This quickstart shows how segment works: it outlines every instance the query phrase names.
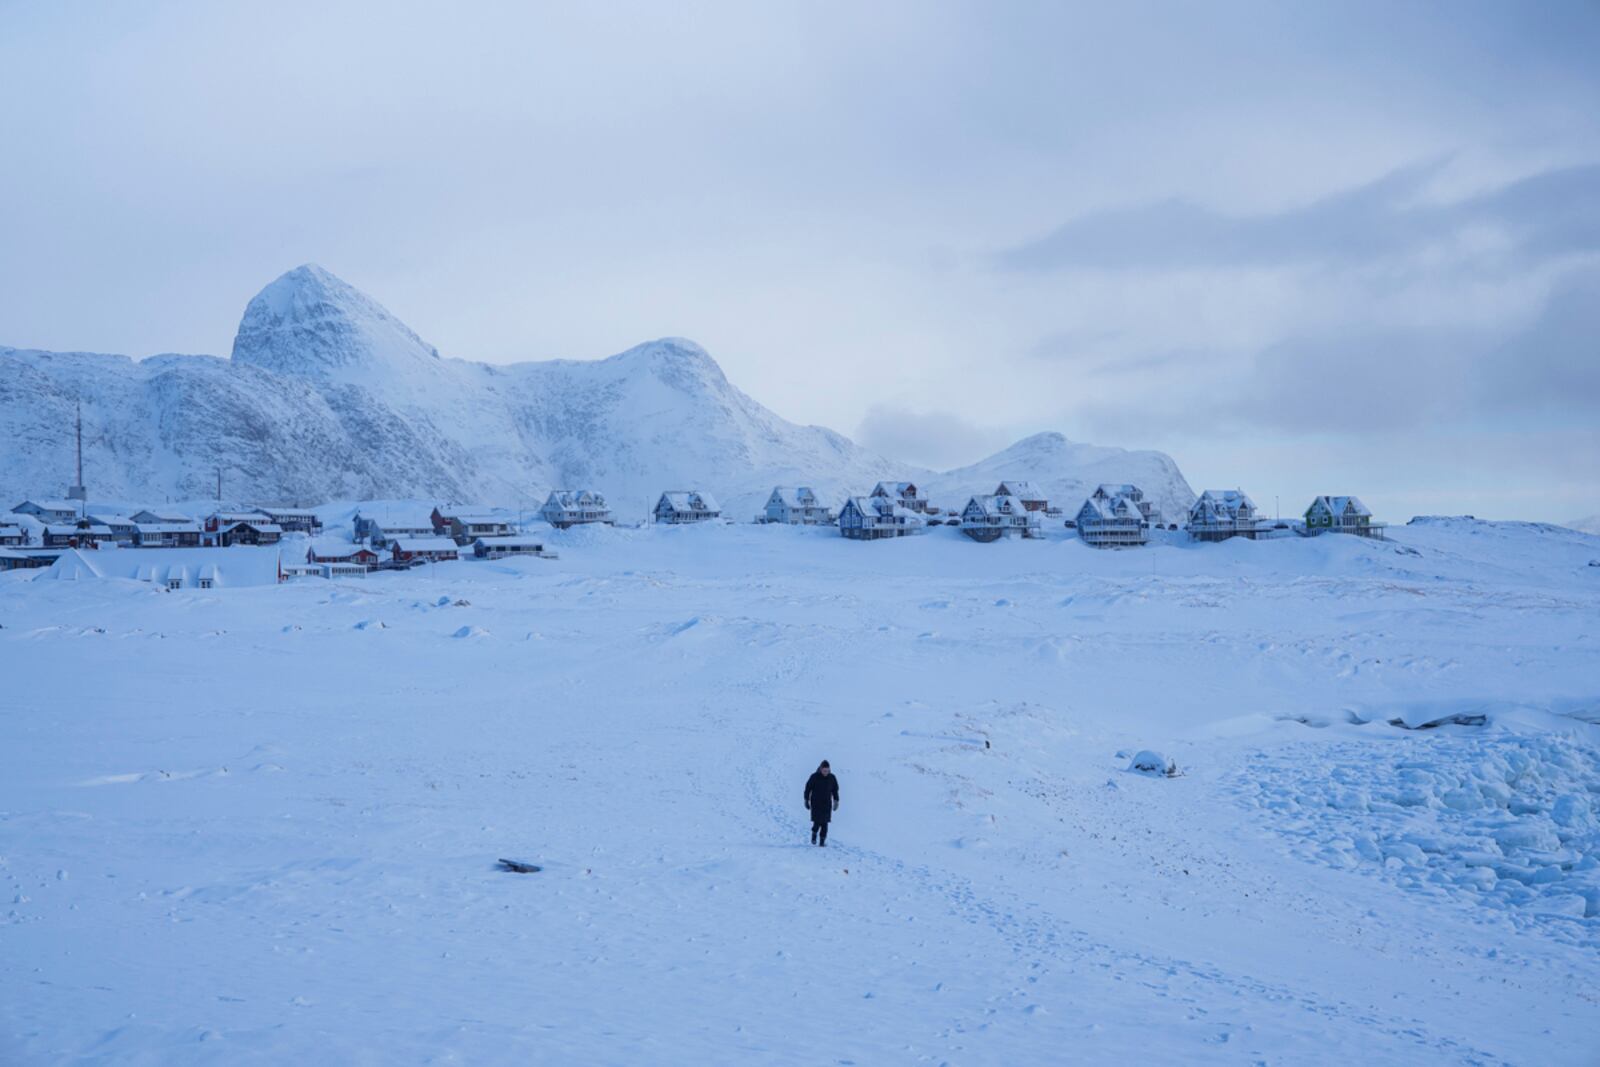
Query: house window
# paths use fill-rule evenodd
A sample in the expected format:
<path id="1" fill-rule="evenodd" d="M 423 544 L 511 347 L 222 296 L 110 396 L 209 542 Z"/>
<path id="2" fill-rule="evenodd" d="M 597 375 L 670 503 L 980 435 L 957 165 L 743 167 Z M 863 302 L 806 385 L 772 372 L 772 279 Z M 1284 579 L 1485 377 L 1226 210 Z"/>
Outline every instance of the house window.
<path id="1" fill-rule="evenodd" d="M 198 584 L 200 589 L 210 589 L 213 585 L 213 580 L 209 578 L 200 578 Z"/>
<path id="2" fill-rule="evenodd" d="M 174 590 L 181 589 L 182 585 L 182 578 L 169 578 L 166 583 L 168 590 Z"/>

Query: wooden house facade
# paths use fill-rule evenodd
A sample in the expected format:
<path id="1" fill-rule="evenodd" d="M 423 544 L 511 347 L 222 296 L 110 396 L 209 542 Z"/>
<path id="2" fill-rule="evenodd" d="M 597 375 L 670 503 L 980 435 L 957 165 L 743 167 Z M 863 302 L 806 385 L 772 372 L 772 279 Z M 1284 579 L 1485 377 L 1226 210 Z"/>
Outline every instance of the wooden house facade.
<path id="1" fill-rule="evenodd" d="M 134 546 L 144 548 L 176 548 L 199 547 L 202 543 L 202 528 L 198 522 L 189 521 L 175 523 L 159 522 L 151 523 L 139 522 L 134 527 Z"/>
<path id="2" fill-rule="evenodd" d="M 1033 538 L 1041 536 L 1042 508 L 1030 509 L 1022 499 L 1011 495 L 992 494 L 972 496 L 960 514 L 962 532 L 975 541 L 991 542 L 1007 536 Z"/>
<path id="3" fill-rule="evenodd" d="M 779 486 L 774 488 L 765 505 L 760 522 L 796 525 L 831 525 L 837 520 L 833 511 L 825 505 L 812 488 L 807 486 L 791 487 Z"/>
<path id="4" fill-rule="evenodd" d="M 1240 490 L 1206 490 L 1191 508 L 1185 528 L 1193 539 L 1204 541 L 1220 541 L 1236 536 L 1254 539 L 1263 533 L 1254 502 Z"/>
<path id="5" fill-rule="evenodd" d="M 912 482 L 878 482 L 870 495 L 873 498 L 888 500 L 910 512 L 921 515 L 937 513 L 938 509 L 933 508 L 924 492 Z"/>
<path id="6" fill-rule="evenodd" d="M 440 562 L 458 560 L 461 546 L 449 537 L 431 537 L 429 538 L 399 538 L 389 541 L 387 545 L 394 563 L 407 564 L 416 561 Z"/>
<path id="7" fill-rule="evenodd" d="M 1084 502 L 1075 519 L 1080 538 L 1086 544 L 1099 548 L 1132 547 L 1146 544 L 1151 521 L 1143 505 L 1143 494 L 1136 487 L 1129 485 L 1101 485 Z"/>
<path id="8" fill-rule="evenodd" d="M 848 499 L 840 510 L 838 523 L 841 534 L 845 538 L 866 540 L 898 537 L 921 533 L 926 523 L 924 516 L 900 505 L 887 496 L 855 496 Z"/>
<path id="9" fill-rule="evenodd" d="M 653 512 L 654 520 L 660 524 L 687 524 L 715 520 L 721 516 L 721 508 L 711 495 L 695 490 L 682 491 L 667 491 L 662 494 Z"/>
<path id="10" fill-rule="evenodd" d="M 1304 514 L 1304 525 L 1307 533 L 1313 535 L 1326 532 L 1355 534 L 1359 536 L 1380 537 L 1386 524 L 1374 522 L 1372 513 L 1357 497 L 1324 495 L 1315 498 Z"/>
<path id="11" fill-rule="evenodd" d="M 540 518 L 556 529 L 567 529 L 577 525 L 593 523 L 611 524 L 615 520 L 602 493 L 585 489 L 574 490 L 560 489 L 552 491 L 539 512 Z"/>

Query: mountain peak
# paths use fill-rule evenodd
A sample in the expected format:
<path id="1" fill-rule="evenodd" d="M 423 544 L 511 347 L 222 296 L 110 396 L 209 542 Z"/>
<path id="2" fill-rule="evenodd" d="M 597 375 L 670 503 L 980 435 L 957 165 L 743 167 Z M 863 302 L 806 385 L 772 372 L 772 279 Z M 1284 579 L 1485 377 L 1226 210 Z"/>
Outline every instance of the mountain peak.
<path id="1" fill-rule="evenodd" d="M 247 305 L 232 350 L 233 361 L 280 373 L 323 380 L 349 381 L 366 379 L 378 372 L 391 373 L 409 366 L 426 366 L 439 359 L 438 352 L 373 299 L 317 264 L 305 264 L 286 272 L 261 290 Z"/>

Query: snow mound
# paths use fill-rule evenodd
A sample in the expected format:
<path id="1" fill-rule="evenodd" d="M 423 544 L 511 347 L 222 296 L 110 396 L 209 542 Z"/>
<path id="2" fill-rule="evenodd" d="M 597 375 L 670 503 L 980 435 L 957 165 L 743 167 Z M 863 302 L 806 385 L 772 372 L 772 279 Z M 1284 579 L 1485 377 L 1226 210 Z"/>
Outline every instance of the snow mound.
<path id="1" fill-rule="evenodd" d="M 452 637 L 458 639 L 467 639 L 484 637 L 489 636 L 489 631 L 481 627 L 474 625 L 464 625 L 458 629 L 453 633 Z"/>
<path id="2" fill-rule="evenodd" d="M 1127 769 L 1128 771 L 1154 777 L 1176 777 L 1179 773 L 1175 761 L 1164 755 L 1151 750 L 1141 750 L 1133 756 Z"/>

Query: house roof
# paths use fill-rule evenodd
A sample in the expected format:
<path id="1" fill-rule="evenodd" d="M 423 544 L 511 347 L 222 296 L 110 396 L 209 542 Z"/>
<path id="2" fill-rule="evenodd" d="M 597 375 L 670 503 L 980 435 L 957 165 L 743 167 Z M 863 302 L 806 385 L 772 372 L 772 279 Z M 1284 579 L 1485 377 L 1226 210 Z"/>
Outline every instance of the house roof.
<path id="1" fill-rule="evenodd" d="M 1029 481 L 1005 480 L 1000 483 L 994 495 L 1008 495 L 1026 502 L 1044 501 L 1048 498 Z"/>
<path id="2" fill-rule="evenodd" d="M 283 516 L 302 518 L 317 518 L 316 514 L 313 510 L 305 509 L 270 507 L 262 507 L 257 509 L 263 514 L 272 518 Z"/>
<path id="3" fill-rule="evenodd" d="M 1351 507 L 1356 515 L 1370 517 L 1372 513 L 1357 497 L 1347 495 L 1341 496 L 1321 495 L 1314 499 L 1312 507 L 1319 501 L 1324 503 L 1334 515 L 1343 515 L 1348 507 Z"/>
<path id="4" fill-rule="evenodd" d="M 444 537 L 408 538 L 397 538 L 389 543 L 399 551 L 410 553 L 450 551 L 459 553 L 460 547 L 454 540 Z"/>
<path id="5" fill-rule="evenodd" d="M 577 490 L 559 489 L 551 492 L 543 508 L 554 506 L 563 510 L 575 510 L 581 508 L 602 509 L 606 507 L 605 499 L 602 493 L 584 489 Z"/>
<path id="6" fill-rule="evenodd" d="M 140 548 L 105 549 L 97 551 L 67 550 L 48 568 L 41 573 L 42 578 L 61 580 L 120 579 L 164 583 L 172 577 L 182 578 L 186 583 L 206 577 L 221 586 L 276 585 L 280 554 L 277 547 L 235 547 L 226 549 Z"/>
<path id="7" fill-rule="evenodd" d="M 880 481 L 875 487 L 871 495 L 887 495 L 897 497 L 902 497 L 910 495 L 914 498 L 920 498 L 921 494 L 914 483 L 908 482 Z"/>
<path id="8" fill-rule="evenodd" d="M 464 514 L 449 515 L 450 520 L 465 525 L 510 525 L 508 520 L 494 515 L 479 513 Z"/>
<path id="9" fill-rule="evenodd" d="M 56 536 L 89 535 L 105 537 L 111 536 L 111 529 L 106 525 L 92 523 L 86 527 L 75 525 L 48 524 L 43 528 L 48 535 Z"/>
<path id="10" fill-rule="evenodd" d="M 1142 522 L 1144 517 L 1136 499 L 1128 494 L 1120 493 L 1108 496 L 1100 494 L 1098 490 L 1096 494 L 1086 499 L 1078 514 L 1081 521 L 1087 515 L 1091 521 L 1125 521 L 1129 519 Z"/>
<path id="11" fill-rule="evenodd" d="M 924 516 L 899 504 L 892 498 L 880 496 L 854 496 L 847 499 L 845 507 L 853 506 L 870 520 L 880 518 L 898 518 L 909 524 L 921 524 L 925 522 Z"/>
<path id="12" fill-rule="evenodd" d="M 260 533 L 282 533 L 282 528 L 276 524 L 256 518 L 228 521 L 227 525 L 218 530 L 217 533 L 228 533 L 246 525 Z"/>
<path id="13" fill-rule="evenodd" d="M 88 513 L 88 518 L 95 523 L 110 526 L 131 526 L 136 525 L 133 519 L 126 515 L 115 513 L 96 511 Z"/>
<path id="14" fill-rule="evenodd" d="M 963 514 L 975 507 L 987 518 L 1006 518 L 1020 515 L 1028 517 L 1032 521 L 1037 522 L 1037 514 L 1026 510 L 1021 497 L 1009 494 L 988 494 L 972 496 L 963 510 Z"/>
<path id="15" fill-rule="evenodd" d="M 12 509 L 13 513 L 20 513 L 21 509 L 31 504 L 37 509 L 49 511 L 64 511 L 74 513 L 79 511 L 79 502 L 59 500 L 37 500 L 29 498 L 25 500 Z"/>
<path id="16" fill-rule="evenodd" d="M 791 487 L 787 486 L 775 486 L 769 500 L 776 496 L 781 503 L 789 507 L 797 507 L 816 506 L 820 504 L 820 500 L 812 488 L 808 486 Z"/>
<path id="17" fill-rule="evenodd" d="M 134 513 L 133 518 L 137 521 L 144 521 L 160 523 L 191 523 L 196 521 L 190 516 L 176 512 L 159 512 L 152 509 L 143 509 Z M 151 518 L 144 520 L 140 520 L 139 516 L 148 516 Z"/>
<path id="18" fill-rule="evenodd" d="M 669 491 L 663 493 L 661 500 L 666 502 L 674 511 L 688 511 L 695 510 L 720 511 L 719 505 L 711 495 L 697 490 Z"/>

